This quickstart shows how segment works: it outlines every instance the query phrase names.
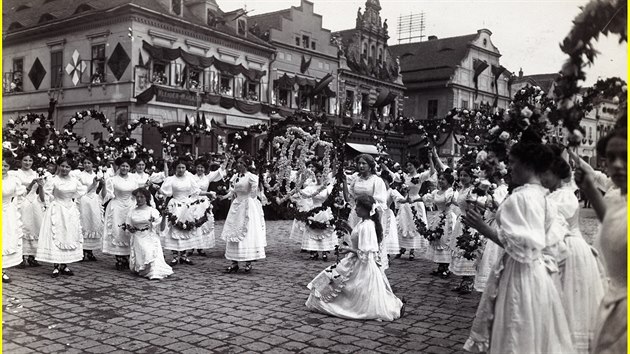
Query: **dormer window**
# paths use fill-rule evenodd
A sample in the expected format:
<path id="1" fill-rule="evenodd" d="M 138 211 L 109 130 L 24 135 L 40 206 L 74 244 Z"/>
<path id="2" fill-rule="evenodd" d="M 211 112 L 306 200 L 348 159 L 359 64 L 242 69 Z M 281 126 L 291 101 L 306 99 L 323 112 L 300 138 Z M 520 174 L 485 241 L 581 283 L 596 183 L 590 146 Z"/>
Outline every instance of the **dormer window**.
<path id="1" fill-rule="evenodd" d="M 42 15 L 39 20 L 38 23 L 42 23 L 51 21 L 56 19 L 56 17 L 55 17 L 49 13 L 46 13 Z"/>
<path id="2" fill-rule="evenodd" d="M 247 25 L 245 19 L 238 19 L 238 34 L 242 36 L 245 36 L 247 32 Z"/>
<path id="3" fill-rule="evenodd" d="M 24 27 L 21 23 L 17 22 L 14 22 L 10 24 L 8 28 L 9 31 L 14 30 L 16 30 Z"/>
<path id="4" fill-rule="evenodd" d="M 94 8 L 87 4 L 82 4 L 78 6 L 75 12 L 75 14 L 76 14 L 87 11 L 94 10 L 92 9 Z"/>
<path id="5" fill-rule="evenodd" d="M 178 15 L 181 15 L 182 11 L 182 0 L 171 0 L 171 10 L 174 14 Z"/>

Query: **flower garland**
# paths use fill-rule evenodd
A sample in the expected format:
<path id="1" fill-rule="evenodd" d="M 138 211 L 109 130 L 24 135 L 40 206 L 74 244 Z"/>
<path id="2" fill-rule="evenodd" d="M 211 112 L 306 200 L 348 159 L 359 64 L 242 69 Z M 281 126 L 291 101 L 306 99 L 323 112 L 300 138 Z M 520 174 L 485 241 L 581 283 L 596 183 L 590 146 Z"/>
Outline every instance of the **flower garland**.
<path id="1" fill-rule="evenodd" d="M 439 221 L 436 226 L 432 229 L 428 229 L 426 233 L 424 233 L 424 237 L 430 242 L 439 241 L 441 238 L 444 232 L 444 228 L 446 223 L 446 216 L 447 210 L 446 210 L 441 213 Z"/>
<path id="2" fill-rule="evenodd" d="M 462 234 L 457 238 L 456 242 L 457 248 L 461 251 L 458 255 L 466 259 L 471 261 L 475 259 L 479 256 L 479 248 L 483 243 L 481 236 L 477 231 L 471 228 L 467 225 L 463 223 Z"/>
<path id="3" fill-rule="evenodd" d="M 171 225 L 177 229 L 185 231 L 190 231 L 202 226 L 209 220 L 208 216 L 212 211 L 213 207 L 210 202 L 209 205 L 204 212 L 202 216 L 191 221 L 180 221 L 177 216 L 173 214 L 170 210 L 166 209 L 164 215 Z M 187 205 L 187 209 L 196 204 L 201 204 L 204 200 L 199 199 Z"/>
<path id="4" fill-rule="evenodd" d="M 123 230 L 131 233 L 142 232 L 146 231 L 150 229 L 150 227 L 148 227 L 138 228 L 132 225 L 125 223 L 122 224 L 118 226 Z"/>
<path id="5" fill-rule="evenodd" d="M 420 235 L 425 235 L 427 229 L 426 225 L 422 219 L 418 216 L 418 212 L 414 205 L 410 204 L 412 214 L 414 223 L 417 231 Z"/>

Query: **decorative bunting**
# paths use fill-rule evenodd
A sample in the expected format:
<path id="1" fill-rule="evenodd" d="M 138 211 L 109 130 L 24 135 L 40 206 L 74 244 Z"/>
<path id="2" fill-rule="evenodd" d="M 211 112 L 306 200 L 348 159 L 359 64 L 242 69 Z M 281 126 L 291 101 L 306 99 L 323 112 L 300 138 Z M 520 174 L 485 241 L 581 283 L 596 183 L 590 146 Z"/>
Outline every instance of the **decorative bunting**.
<path id="1" fill-rule="evenodd" d="M 312 56 L 307 62 L 304 55 L 302 55 L 302 59 L 301 63 L 300 70 L 302 74 L 306 72 L 310 66 L 312 58 Z"/>
<path id="2" fill-rule="evenodd" d="M 38 90 L 41 83 L 46 74 L 46 70 L 45 69 L 37 57 L 30 70 L 28 75 L 36 90 Z"/>
<path id="3" fill-rule="evenodd" d="M 81 77 L 87 66 L 84 62 L 79 60 L 80 56 L 78 51 L 75 49 L 72 55 L 72 62 L 67 64 L 65 69 L 68 75 L 71 77 L 73 85 L 76 86 L 80 80 Z"/>
<path id="4" fill-rule="evenodd" d="M 475 88 L 474 94 L 474 98 L 476 99 L 478 94 L 478 77 L 488 66 L 488 64 L 484 61 L 478 59 L 474 59 L 473 63 L 474 75 L 473 79 Z"/>
<path id="5" fill-rule="evenodd" d="M 107 64 L 117 80 L 121 80 L 120 79 L 124 73 L 130 62 L 130 58 L 119 42 L 108 60 Z"/>

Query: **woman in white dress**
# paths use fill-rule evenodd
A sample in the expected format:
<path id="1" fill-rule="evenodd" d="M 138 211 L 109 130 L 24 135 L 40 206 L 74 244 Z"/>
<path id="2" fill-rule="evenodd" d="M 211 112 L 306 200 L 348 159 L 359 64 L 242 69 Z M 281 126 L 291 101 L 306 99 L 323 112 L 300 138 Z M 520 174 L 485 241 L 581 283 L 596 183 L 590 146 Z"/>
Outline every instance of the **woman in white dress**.
<path id="1" fill-rule="evenodd" d="M 621 353 L 627 353 L 627 127 L 618 127 L 598 142 L 597 151 L 598 155 L 606 157 L 607 172 L 615 185 L 619 190 L 619 194 L 612 197 L 603 198 L 598 190 L 592 173 L 581 168 L 575 171 L 575 181 L 591 203 L 598 217 L 602 222 L 600 233 L 595 242 L 595 246 L 601 253 L 608 279 L 607 288 L 603 299 L 600 304 L 595 324 L 594 336 L 591 342 L 591 352 L 608 354 Z M 625 123 L 628 115 L 624 114 L 618 119 Z M 572 152 L 573 161 L 579 162 L 579 157 Z"/>
<path id="2" fill-rule="evenodd" d="M 175 161 L 175 175 L 167 177 L 164 181 L 160 189 L 161 193 L 167 197 L 171 198 L 168 202 L 166 210 L 174 216 L 176 220 L 166 218 L 162 221 L 165 225 L 163 233 L 163 247 L 168 250 L 171 250 L 173 258 L 169 264 L 173 266 L 179 263 L 190 265 L 195 264 L 186 256 L 186 251 L 192 249 L 202 249 L 203 243 L 200 227 L 189 227 L 187 223 L 194 222 L 203 217 L 205 211 L 209 205 L 209 201 L 200 201 L 196 203 L 201 192 L 195 178 L 191 173 L 187 171 L 188 163 L 184 160 Z"/>
<path id="3" fill-rule="evenodd" d="M 222 199 L 233 198 L 223 229 L 221 238 L 226 241 L 226 247 L 225 258 L 232 261 L 231 265 L 225 269 L 227 273 L 236 273 L 239 269 L 238 262 L 245 262 L 244 272 L 250 272 L 252 268 L 251 261 L 266 258 L 265 251 L 266 243 L 266 226 L 261 202 L 257 199 L 259 178 L 246 170 L 252 163 L 248 156 L 242 156 L 237 162 L 236 166 L 237 172 L 230 180 L 230 190 Z"/>
<path id="4" fill-rule="evenodd" d="M 557 225 L 565 221 L 557 219 L 553 204 L 546 199 L 547 190 L 541 185 L 540 174 L 546 170 L 552 161 L 553 155 L 550 149 L 541 144 L 519 142 L 511 148 L 509 155 L 512 182 L 518 186 L 500 206 L 496 214 L 496 229 L 487 225 L 479 212 L 473 209 L 469 210 L 463 221 L 505 249 L 504 255 L 494 268 L 480 302 L 470 335 L 464 346 L 465 350 L 473 352 L 504 353 L 575 353 L 570 332 L 561 298 L 547 269 L 543 253 L 549 239 L 555 238 L 552 234 L 566 231 Z"/>
<path id="5" fill-rule="evenodd" d="M 333 225 L 325 228 L 314 228 L 305 224 L 302 240 L 301 250 L 302 249 L 310 252 L 310 259 L 315 260 L 319 258 L 319 252 L 322 252 L 322 260 L 327 262 L 329 253 L 334 250 L 337 245 L 337 238 L 335 234 Z M 300 193 L 301 198 L 310 199 L 311 209 L 318 208 L 326 201 L 333 189 L 333 185 L 329 184 L 326 177 L 323 174 L 323 169 L 321 165 L 315 165 L 315 182 L 303 189 Z M 329 207 L 312 216 L 311 219 L 319 223 L 327 222 L 333 218 L 332 210 Z"/>
<path id="6" fill-rule="evenodd" d="M 150 192 L 145 188 L 140 188 L 134 190 L 133 195 L 136 199 L 137 207 L 132 209 L 127 218 L 125 227 L 131 234 L 130 259 L 130 270 L 140 275 L 149 279 L 162 279 L 173 274 L 172 268 L 165 262 L 162 247 L 160 241 L 159 230 L 162 218 L 159 212 L 154 208 L 149 205 L 151 196 Z"/>
<path id="7" fill-rule="evenodd" d="M 57 162 L 57 175 L 49 179 L 45 184 L 43 190 L 40 194 L 40 200 L 45 201 L 47 208 L 41 226 L 36 259 L 43 262 L 53 263 L 54 268 L 51 276 L 56 279 L 60 274 L 69 275 L 75 274 L 67 267 L 68 263 L 77 262 L 83 260 L 83 235 L 82 235 L 80 214 L 77 201 L 86 190 L 85 186 L 76 178 L 70 176 L 71 166 L 71 160 L 62 157 Z M 90 187 L 94 189 L 98 181 L 95 179 Z"/>
<path id="8" fill-rule="evenodd" d="M 200 158 L 195 163 L 196 174 L 193 176 L 200 189 L 200 194 L 199 198 L 208 202 L 211 203 L 211 198 L 212 200 L 216 194 L 210 192 L 209 189 L 210 183 L 216 182 L 221 180 L 226 176 L 225 163 L 217 170 L 208 172 L 209 168 L 209 164 L 204 158 Z M 214 219 L 214 215 L 211 210 L 208 214 L 208 221 L 201 226 L 202 248 L 197 249 L 197 254 L 201 256 L 208 256 L 202 249 L 209 249 L 215 247 Z M 188 256 L 192 255 L 194 250 L 188 250 Z M 201 206 L 206 205 L 203 202 Z"/>
<path id="9" fill-rule="evenodd" d="M 453 190 L 452 186 L 454 182 L 454 178 L 449 168 L 447 169 L 438 176 L 438 188 L 431 193 L 423 197 L 424 201 L 433 205 L 437 208 L 438 212 L 432 220 L 429 220 L 427 228 L 427 234 L 435 233 L 439 238 L 430 241 L 430 250 L 431 260 L 438 265 L 437 269 L 430 274 L 446 278 L 450 277 L 449 265 L 452 258 L 451 250 L 449 246 L 453 235 L 453 231 L 456 217 L 455 208 L 455 201 L 457 197 L 457 192 Z"/>
<path id="10" fill-rule="evenodd" d="M 378 208 L 382 210 L 386 209 L 387 197 L 388 197 L 387 188 L 383 179 L 376 175 L 376 163 L 373 157 L 367 154 L 360 154 L 355 159 L 356 166 L 358 171 L 353 177 L 348 179 L 345 190 L 348 201 L 352 208 L 349 216 L 348 223 L 353 228 L 360 220 L 356 213 L 355 206 L 355 202 L 358 197 L 362 195 L 372 196 L 376 201 Z M 387 228 L 384 232 L 387 233 Z"/>
<path id="11" fill-rule="evenodd" d="M 383 238 L 383 229 L 380 223 L 380 216 L 376 207 L 377 203 L 373 197 L 361 194 L 356 201 L 355 212 L 360 220 L 353 229 L 349 239 L 339 246 L 340 252 L 347 254 L 338 264 L 328 267 L 317 275 L 308 285 L 310 293 L 305 305 L 310 309 L 338 317 L 349 319 L 392 321 L 401 317 L 404 313 L 404 304 L 393 292 L 385 274 L 380 268 L 378 259 L 380 254 L 379 245 Z"/>
<path id="12" fill-rule="evenodd" d="M 388 209 L 383 210 L 385 222 L 384 227 L 388 227 L 389 231 L 387 237 L 382 240 L 381 247 L 382 253 L 387 255 L 387 262 L 388 264 L 390 255 L 398 255 L 400 251 L 399 238 L 399 227 L 397 217 L 394 211 L 402 205 L 407 200 L 394 188 L 389 187 L 393 182 L 393 178 L 391 174 L 383 173 L 382 178 L 387 188 L 388 196 L 386 204 Z"/>
<path id="13" fill-rule="evenodd" d="M 9 171 L 8 174 L 16 178 L 25 187 L 27 192 L 25 196 L 18 198 L 18 207 L 22 216 L 23 234 L 22 244 L 24 262 L 19 266 L 24 266 L 27 264 L 30 266 L 40 266 L 35 257 L 37 250 L 39 234 L 44 213 L 44 203 L 38 198 L 39 192 L 43 187 L 43 178 L 36 173 L 32 168 L 33 164 L 33 160 L 32 156 L 28 154 L 23 154 L 20 159 L 20 169 L 13 171 Z"/>
<path id="14" fill-rule="evenodd" d="M 2 166 L 3 211 L 2 215 L 5 221 L 2 223 L 3 227 L 2 246 L 3 251 L 2 256 L 2 261 L 3 275 L 2 279 L 3 283 L 11 283 L 11 278 L 4 270 L 18 265 L 23 261 L 22 256 L 23 229 L 20 212 L 18 205 L 18 198 L 26 194 L 26 189 L 18 179 L 8 173 L 13 159 L 8 156 L 4 156 Z"/>
<path id="15" fill-rule="evenodd" d="M 105 180 L 105 188 L 101 193 L 107 205 L 105 209 L 103 240 L 103 253 L 106 254 L 114 255 L 116 259 L 116 270 L 122 270 L 128 268 L 129 264 L 128 257 L 130 253 L 130 235 L 122 228 L 127 216 L 136 203 L 132 193 L 138 186 L 135 177 L 130 172 L 131 165 L 128 159 L 118 158 L 115 163 L 118 167 L 115 175 Z"/>
<path id="16" fill-rule="evenodd" d="M 548 197 L 557 207 L 561 216 L 565 218 L 569 226 L 568 232 L 564 239 L 566 246 L 566 257 L 560 269 L 561 279 L 561 294 L 571 332 L 576 353 L 589 353 L 589 340 L 592 336 L 594 327 L 592 321 L 596 316 L 599 305 L 604 295 L 603 275 L 600 274 L 598 262 L 593 250 L 584 239 L 579 228 L 579 214 L 580 204 L 574 192 L 575 186 L 571 178 L 571 169 L 569 165 L 562 157 L 560 151 L 557 150 L 550 168 L 541 177 L 543 185 L 552 192 Z"/>
<path id="17" fill-rule="evenodd" d="M 102 173 L 94 171 L 93 158 L 86 156 L 83 160 L 83 164 L 84 170 L 74 173 L 73 176 L 79 180 L 87 190 L 88 192 L 79 199 L 79 206 L 83 236 L 83 245 L 84 255 L 83 260 L 92 261 L 97 260 L 93 253 L 94 250 L 101 249 L 103 244 L 102 237 L 104 229 L 103 212 L 104 214 L 103 199 L 99 193 L 104 187 L 104 181 L 102 177 Z M 94 184 L 95 179 L 99 182 Z"/>

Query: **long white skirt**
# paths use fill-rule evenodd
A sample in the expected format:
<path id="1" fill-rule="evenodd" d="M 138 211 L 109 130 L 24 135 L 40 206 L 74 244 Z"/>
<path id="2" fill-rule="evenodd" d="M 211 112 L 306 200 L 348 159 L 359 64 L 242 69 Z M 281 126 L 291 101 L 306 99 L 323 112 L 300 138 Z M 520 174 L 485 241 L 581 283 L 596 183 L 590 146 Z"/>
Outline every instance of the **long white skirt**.
<path id="1" fill-rule="evenodd" d="M 127 216 L 136 205 L 134 197 L 127 200 L 122 200 L 115 198 L 111 199 L 106 208 L 104 220 L 103 247 L 103 253 L 118 256 L 128 256 L 130 253 L 130 234 L 121 228 L 121 225 L 126 222 Z"/>
<path id="2" fill-rule="evenodd" d="M 36 191 L 35 193 L 36 187 L 33 187 L 33 190 L 20 202 L 19 207 L 22 218 L 23 232 L 23 255 L 36 255 L 38 246 L 38 239 L 44 215 L 44 204 L 40 201 Z"/>
<path id="3" fill-rule="evenodd" d="M 102 248 L 103 244 L 102 237 L 104 230 L 102 199 L 100 196 L 93 192 L 80 197 L 79 203 L 81 218 L 81 223 L 84 241 L 83 246 L 83 250 L 97 250 Z"/>
<path id="4" fill-rule="evenodd" d="M 39 239 L 36 258 L 39 261 L 51 263 L 71 263 L 83 260 L 83 249 L 82 244 L 83 240 L 78 205 L 69 198 L 68 200 L 53 200 L 46 211 L 39 234 Z"/>
<path id="5" fill-rule="evenodd" d="M 240 196 L 233 200 L 224 225 L 221 238 L 226 241 L 226 247 L 225 258 L 234 261 L 248 261 L 266 258 L 265 251 L 266 243 L 266 229 L 263 211 L 261 203 L 255 198 L 251 198 L 247 196 Z"/>
<path id="6" fill-rule="evenodd" d="M 309 251 L 332 251 L 338 243 L 337 238 L 335 234 L 334 227 L 328 227 L 324 229 L 315 229 L 305 225 L 302 240 L 301 249 Z M 316 214 L 312 218 L 313 221 L 323 222 L 332 219 L 333 215 L 331 209 L 325 209 Z"/>
<path id="7" fill-rule="evenodd" d="M 318 274 L 307 286 L 312 291 L 305 305 L 309 308 L 341 318 L 366 320 L 373 319 L 392 321 L 400 317 L 400 312 L 403 302 L 395 296 L 384 273 L 378 266 L 375 260 L 375 253 L 370 253 L 367 259 L 362 261 L 355 254 L 350 253 L 333 268 L 329 267 Z"/>
<path id="8" fill-rule="evenodd" d="M 8 268 L 21 264 L 23 257 L 23 227 L 20 214 L 16 203 L 11 201 L 9 197 L 3 200 L 3 216 L 4 222 L 2 222 L 3 235 L 2 236 L 2 268 Z"/>
<path id="9" fill-rule="evenodd" d="M 214 215 L 211 211 L 208 215 L 208 221 L 200 227 L 200 233 L 202 249 L 209 249 L 215 247 L 215 236 L 214 225 L 215 221 L 214 219 Z M 209 204 L 203 203 L 196 205 L 201 209 L 200 213 L 204 212 Z M 201 197 L 209 202 L 206 203 L 210 203 L 210 201 L 205 197 Z"/>
<path id="10" fill-rule="evenodd" d="M 173 270 L 165 261 L 159 235 L 148 230 L 146 231 L 133 233 L 131 238 L 130 257 L 129 261 L 130 269 L 149 279 L 161 279 L 173 274 Z"/>
<path id="11" fill-rule="evenodd" d="M 163 247 L 168 250 L 177 251 L 184 251 L 194 249 L 200 249 L 204 248 L 205 244 L 202 237 L 202 227 L 186 230 L 181 229 L 168 222 L 162 234 Z M 170 212 L 178 218 L 180 222 L 191 221 L 197 219 L 203 215 L 203 211 L 207 208 L 208 199 L 203 203 L 194 205 L 194 208 L 188 208 L 195 199 L 189 198 L 185 198 L 180 200 L 171 199 L 167 207 Z"/>
<path id="12" fill-rule="evenodd" d="M 477 265 L 477 271 L 474 282 L 474 287 L 476 291 L 481 292 L 485 290 L 488 279 L 490 274 L 492 270 L 503 255 L 503 249 L 499 245 L 488 239 L 486 241 L 482 256 Z"/>
<path id="13" fill-rule="evenodd" d="M 591 248 L 580 235 L 565 237 L 568 255 L 564 264 L 562 278 L 562 290 L 563 302 L 570 328 L 576 353 L 589 353 L 589 339 L 594 335 L 594 320 L 597 315 L 599 306 L 604 296 L 604 288 L 603 277 L 599 270 L 598 261 Z"/>
<path id="14" fill-rule="evenodd" d="M 429 243 L 424 236 L 418 233 L 415 223 L 411 207 L 413 206 L 420 219 L 424 222 L 425 226 L 428 226 L 427 219 L 426 210 L 423 202 L 417 202 L 413 204 L 405 203 L 400 205 L 397 218 L 399 231 L 398 236 L 400 247 L 408 249 L 415 249 L 414 254 L 418 257 L 425 259 L 431 259 L 429 255 Z"/>
<path id="15" fill-rule="evenodd" d="M 461 216 L 458 216 L 455 221 L 454 228 L 449 247 L 452 251 L 452 257 L 449 269 L 454 275 L 461 276 L 475 276 L 477 272 L 476 265 L 478 259 L 476 258 L 472 260 L 467 259 L 462 256 L 463 251 L 457 245 L 457 238 L 462 235 L 463 229 L 463 225 L 461 220 Z M 477 231 L 471 228 L 471 232 L 475 232 Z"/>

